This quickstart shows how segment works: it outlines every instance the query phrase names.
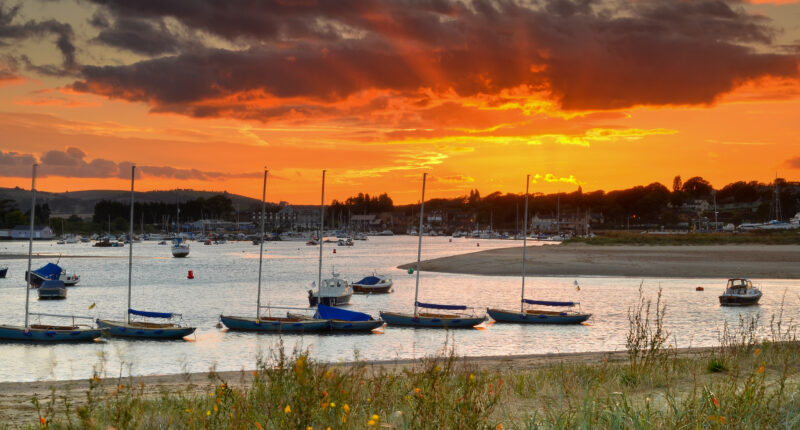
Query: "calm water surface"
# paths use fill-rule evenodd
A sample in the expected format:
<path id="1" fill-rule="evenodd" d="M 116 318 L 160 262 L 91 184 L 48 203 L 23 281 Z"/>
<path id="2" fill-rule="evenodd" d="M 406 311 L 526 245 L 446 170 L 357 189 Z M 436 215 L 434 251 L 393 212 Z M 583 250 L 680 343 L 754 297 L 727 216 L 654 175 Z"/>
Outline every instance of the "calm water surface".
<path id="1" fill-rule="evenodd" d="M 0 381 L 22 381 L 88 378 L 96 369 L 110 376 L 161 374 L 207 371 L 213 367 L 220 371 L 253 369 L 258 358 L 271 355 L 281 340 L 277 335 L 226 332 L 215 327 L 221 313 L 254 317 L 259 247 L 243 242 L 206 246 L 193 241 L 188 259 L 171 258 L 169 247 L 146 242 L 134 245 L 133 308 L 182 313 L 184 321 L 198 327 L 191 342 L 130 341 L 111 339 L 89 344 L 33 345 L 0 343 Z M 666 321 L 678 347 L 715 345 L 724 323 L 737 324 L 740 316 L 760 315 L 762 323 L 778 312 L 785 292 L 784 321 L 798 314 L 800 288 L 797 281 L 763 279 L 753 280 L 765 291 L 760 306 L 745 308 L 721 308 L 716 298 L 724 288 L 725 279 L 684 279 L 581 277 L 532 277 L 528 279 L 526 297 L 553 300 L 580 300 L 583 309 L 594 314 L 588 325 L 558 327 L 493 324 L 488 330 L 467 329 L 448 333 L 443 330 L 387 327 L 383 335 L 288 335 L 281 338 L 286 349 L 307 348 L 316 359 L 332 362 L 352 360 L 356 354 L 362 359 L 381 360 L 416 358 L 441 353 L 449 334 L 459 355 L 485 356 L 619 350 L 624 349 L 627 326 L 627 309 L 636 302 L 639 284 L 651 298 L 661 285 L 668 308 Z M 128 248 L 95 248 L 88 244 L 59 245 L 48 242 L 35 242 L 34 252 L 99 257 L 62 259 L 61 266 L 82 276 L 81 284 L 69 290 L 67 301 L 38 301 L 32 290 L 30 311 L 124 319 L 126 302 Z M 323 271 L 325 277 L 334 269 L 351 282 L 375 271 L 393 275 L 395 293 L 387 295 L 353 297 L 350 308 L 377 316 L 379 310 L 411 311 L 414 294 L 414 276 L 394 267 L 416 260 L 416 237 L 372 237 L 349 248 L 325 244 Z M 307 291 L 317 278 L 318 247 L 308 247 L 301 242 L 271 242 L 265 248 L 264 302 L 276 306 L 307 306 Z M 519 302 L 520 277 L 475 276 L 421 273 L 420 301 L 515 308 Z M 0 256 L 0 263 L 10 265 L 8 279 L 0 279 L 0 324 L 23 324 L 25 295 L 23 276 L 28 261 L 24 259 L 3 260 Z M 519 245 L 517 241 L 423 238 L 423 259 Z M 27 242 L 0 242 L 0 253 L 27 253 Z M 578 293 L 572 283 L 577 279 L 582 287 Z M 193 270 L 196 279 L 187 279 L 187 270 Z M 49 260 L 33 260 L 36 268 Z M 696 286 L 705 286 L 705 292 L 695 292 Z"/>

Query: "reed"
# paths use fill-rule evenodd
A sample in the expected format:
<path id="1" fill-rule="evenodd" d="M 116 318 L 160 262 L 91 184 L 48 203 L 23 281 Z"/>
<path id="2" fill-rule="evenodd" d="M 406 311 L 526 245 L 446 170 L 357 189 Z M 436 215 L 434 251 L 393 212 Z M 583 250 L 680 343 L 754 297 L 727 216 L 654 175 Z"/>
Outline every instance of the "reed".
<path id="1" fill-rule="evenodd" d="M 286 353 L 282 346 L 276 347 L 271 358 L 257 362 L 257 369 L 239 381 L 228 381 L 212 370 L 206 386 L 194 391 L 151 393 L 129 379 L 120 378 L 113 387 L 94 377 L 80 406 L 57 394 L 32 399 L 40 417 L 30 427 L 66 429 L 309 429 L 354 429 L 377 428 L 411 429 L 610 428 L 800 428 L 800 364 L 796 325 L 780 313 L 774 316 L 767 327 L 761 327 L 758 319 L 741 319 L 738 325 L 722 328 L 718 347 L 680 352 L 670 344 L 664 325 L 667 308 L 658 294 L 653 300 L 640 295 L 639 301 L 629 311 L 628 351 L 622 359 L 609 354 L 593 362 L 556 362 L 537 367 L 511 369 L 498 365 L 477 367 L 479 363 L 456 357 L 451 339 L 441 352 L 410 367 L 375 366 L 362 362 L 349 365 L 332 365 L 313 361 L 303 349 Z"/>

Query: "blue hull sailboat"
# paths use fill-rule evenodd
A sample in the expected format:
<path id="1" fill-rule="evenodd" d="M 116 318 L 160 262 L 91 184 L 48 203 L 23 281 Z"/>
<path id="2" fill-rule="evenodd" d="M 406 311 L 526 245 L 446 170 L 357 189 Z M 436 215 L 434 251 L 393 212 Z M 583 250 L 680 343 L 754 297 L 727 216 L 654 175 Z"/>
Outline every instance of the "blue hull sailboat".
<path id="1" fill-rule="evenodd" d="M 329 321 L 329 326 L 332 331 L 337 332 L 370 332 L 384 326 L 385 322 L 381 319 L 375 319 L 368 314 L 319 304 L 313 318 L 319 320 L 325 320 Z"/>
<path id="2" fill-rule="evenodd" d="M 124 321 L 118 321 L 99 319 L 96 322 L 106 336 L 133 339 L 162 340 L 170 339 L 177 340 L 194 333 L 196 327 L 189 327 L 169 321 L 173 318 L 180 317 L 180 314 L 143 311 L 131 309 L 132 275 L 132 259 L 134 243 L 132 239 L 129 248 L 128 293 L 127 310 Z M 134 190 L 135 166 L 131 166 L 130 226 L 129 238 L 133 238 L 134 212 Z M 168 322 L 131 321 L 131 315 L 147 318 L 154 318 L 166 320 Z"/>
<path id="3" fill-rule="evenodd" d="M 519 310 L 510 310 L 487 308 L 488 315 L 496 322 L 528 324 L 579 324 L 589 319 L 592 314 L 570 311 L 554 311 L 535 309 L 526 309 L 526 305 L 532 305 L 562 307 L 572 307 L 579 304 L 575 302 L 544 301 L 525 299 L 526 258 L 528 201 L 530 175 L 527 175 L 526 182 L 523 234 L 522 265 L 522 284 Z"/>
<path id="4" fill-rule="evenodd" d="M 423 179 L 418 241 L 418 251 L 414 310 L 413 314 L 384 311 L 380 311 L 380 316 L 389 325 L 416 327 L 445 328 L 466 328 L 473 327 L 485 321 L 485 315 L 480 316 L 475 314 L 457 313 L 432 313 L 418 312 L 419 308 L 458 311 L 466 311 L 469 307 L 461 305 L 454 305 L 423 303 L 418 301 L 421 258 L 421 249 L 422 241 L 425 187 L 427 173 L 423 173 Z"/>
<path id="5" fill-rule="evenodd" d="M 256 317 L 245 317 L 220 315 L 220 322 L 230 330 L 272 333 L 292 333 L 323 332 L 328 330 L 328 321 L 288 317 L 261 316 L 261 289 L 263 258 L 263 253 L 265 233 L 265 199 L 268 170 L 265 169 L 264 174 L 262 197 L 261 226 L 259 245 L 260 245 L 257 298 Z"/>
<path id="6" fill-rule="evenodd" d="M 31 277 L 26 277 L 26 293 L 24 326 L 0 325 L 0 340 L 22 342 L 37 342 L 46 343 L 69 342 L 92 341 L 100 337 L 102 331 L 87 326 L 74 324 L 74 320 L 81 317 L 72 317 L 73 323 L 67 326 L 61 325 L 30 324 L 29 316 L 33 315 L 29 311 Z M 35 206 L 36 196 L 35 183 L 37 163 L 32 166 L 32 197 L 30 219 L 28 261 L 28 272 L 31 272 L 33 239 L 34 233 Z M 43 316 L 68 317 L 63 315 L 33 314 Z"/>

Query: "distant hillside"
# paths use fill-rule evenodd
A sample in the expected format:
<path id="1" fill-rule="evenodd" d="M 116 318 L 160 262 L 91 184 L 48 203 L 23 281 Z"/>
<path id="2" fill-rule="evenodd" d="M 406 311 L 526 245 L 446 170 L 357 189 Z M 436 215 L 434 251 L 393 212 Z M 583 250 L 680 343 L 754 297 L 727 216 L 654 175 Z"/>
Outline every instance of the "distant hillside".
<path id="1" fill-rule="evenodd" d="M 129 201 L 130 195 L 129 191 L 115 190 L 89 190 L 57 193 L 37 191 L 37 203 L 48 203 L 53 215 L 64 214 L 92 214 L 96 203 L 102 200 L 108 200 L 124 202 Z M 196 199 L 200 197 L 207 198 L 222 194 L 231 199 L 234 207 L 239 206 L 243 211 L 254 205 L 259 205 L 259 200 L 222 191 L 201 191 L 180 189 L 176 190 L 139 192 L 135 193 L 136 202 L 157 202 L 174 203 L 177 199 L 184 201 Z M 0 188 L 0 200 L 5 199 L 14 200 L 19 208 L 24 212 L 30 208 L 31 191 L 20 188 Z"/>

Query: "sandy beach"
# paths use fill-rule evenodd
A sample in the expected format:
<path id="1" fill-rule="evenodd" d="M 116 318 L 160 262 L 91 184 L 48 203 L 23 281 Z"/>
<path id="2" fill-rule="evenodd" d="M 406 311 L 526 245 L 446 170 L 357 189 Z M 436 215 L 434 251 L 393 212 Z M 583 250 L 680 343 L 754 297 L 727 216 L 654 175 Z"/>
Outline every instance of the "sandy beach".
<path id="1" fill-rule="evenodd" d="M 714 245 L 692 246 L 596 246 L 581 244 L 570 245 L 529 246 L 526 255 L 526 273 L 532 276 L 610 276 L 633 277 L 708 278 L 729 278 L 734 277 L 800 279 L 800 245 Z M 477 252 L 422 261 L 422 270 L 427 271 L 479 275 L 516 276 L 521 275 L 521 259 L 522 247 L 515 247 Z M 416 262 L 397 266 L 402 269 L 416 266 Z"/>

